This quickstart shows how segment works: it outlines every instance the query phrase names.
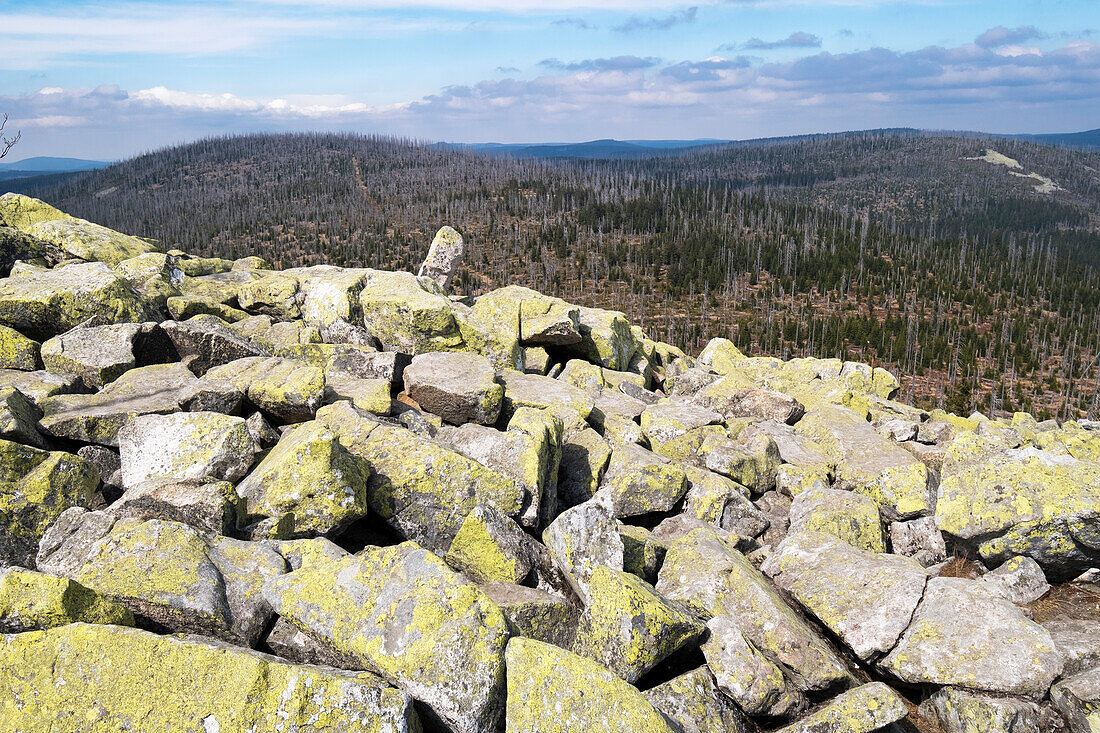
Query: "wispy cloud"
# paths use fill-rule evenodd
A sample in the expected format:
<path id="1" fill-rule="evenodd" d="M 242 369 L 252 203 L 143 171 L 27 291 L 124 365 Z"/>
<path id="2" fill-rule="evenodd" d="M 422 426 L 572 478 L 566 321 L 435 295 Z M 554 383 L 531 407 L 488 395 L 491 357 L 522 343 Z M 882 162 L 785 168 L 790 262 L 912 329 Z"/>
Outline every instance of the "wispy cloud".
<path id="1" fill-rule="evenodd" d="M 541 67 L 553 70 L 572 72 L 590 72 L 635 71 L 650 68 L 656 66 L 660 60 L 652 57 L 618 56 L 619 57 L 588 59 L 572 62 L 564 62 L 555 58 L 544 59 L 538 63 Z"/>
<path id="2" fill-rule="evenodd" d="M 976 44 L 984 48 L 995 48 L 1003 46 L 1016 45 L 1029 41 L 1043 39 L 1046 35 L 1033 26 L 1028 26 L 1013 28 L 1007 28 L 1003 26 L 997 26 L 984 32 L 975 40 Z"/>
<path id="3" fill-rule="evenodd" d="M 559 27 L 569 27 L 580 30 L 596 30 L 597 26 L 581 18 L 572 17 L 568 18 L 557 19 L 552 21 L 552 25 Z"/>
<path id="4" fill-rule="evenodd" d="M 692 6 L 675 13 L 666 16 L 645 18 L 636 16 L 631 17 L 621 24 L 614 26 L 613 30 L 620 33 L 627 33 L 651 30 L 667 30 L 679 25 L 695 22 L 698 11 L 698 6 Z"/>
<path id="5" fill-rule="evenodd" d="M 767 50 L 789 48 L 820 48 L 823 40 L 815 34 L 800 31 L 792 33 L 785 38 L 771 41 L 766 41 L 759 38 L 752 38 L 739 46 L 731 44 L 724 46 L 719 50 L 735 50 L 739 48 L 747 50 Z"/>

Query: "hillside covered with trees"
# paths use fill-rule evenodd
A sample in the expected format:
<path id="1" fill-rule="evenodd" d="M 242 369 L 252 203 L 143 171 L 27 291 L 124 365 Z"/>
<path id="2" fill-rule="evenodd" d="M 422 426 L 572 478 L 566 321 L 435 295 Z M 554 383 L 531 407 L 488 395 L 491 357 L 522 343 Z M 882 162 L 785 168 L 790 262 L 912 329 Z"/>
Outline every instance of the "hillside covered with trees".
<path id="1" fill-rule="evenodd" d="M 631 160 L 547 160 L 492 157 L 400 140 L 340 135 L 262 135 L 214 139 L 165 150 L 64 180 L 28 181 L 18 189 L 84 218 L 188 251 L 234 258 L 259 253 L 281 268 L 319 263 L 414 269 L 437 227 L 449 223 L 464 233 L 469 249 L 457 288 L 473 295 L 509 283 L 523 284 L 579 303 L 622 310 L 655 336 L 693 350 L 712 336 L 728 336 L 747 352 L 790 358 L 804 355 L 852 358 L 890 368 L 903 379 L 903 397 L 925 406 L 944 406 L 954 412 L 1027 410 L 1064 419 L 1100 414 L 1100 155 L 1014 141 L 891 133 L 834 135 L 752 144 L 717 145 Z"/>

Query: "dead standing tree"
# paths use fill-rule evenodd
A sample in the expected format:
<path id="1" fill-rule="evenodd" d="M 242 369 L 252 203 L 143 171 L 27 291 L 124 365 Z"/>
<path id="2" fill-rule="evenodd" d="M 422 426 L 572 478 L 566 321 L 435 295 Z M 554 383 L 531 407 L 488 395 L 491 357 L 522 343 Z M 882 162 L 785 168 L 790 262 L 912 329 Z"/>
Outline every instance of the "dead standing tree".
<path id="1" fill-rule="evenodd" d="M 19 141 L 21 137 L 21 131 L 18 131 L 14 138 L 8 138 L 0 134 L 0 159 L 4 158 Z M 0 120 L 0 133 L 2 133 L 8 121 L 8 114 L 4 113 L 2 122 Z"/>

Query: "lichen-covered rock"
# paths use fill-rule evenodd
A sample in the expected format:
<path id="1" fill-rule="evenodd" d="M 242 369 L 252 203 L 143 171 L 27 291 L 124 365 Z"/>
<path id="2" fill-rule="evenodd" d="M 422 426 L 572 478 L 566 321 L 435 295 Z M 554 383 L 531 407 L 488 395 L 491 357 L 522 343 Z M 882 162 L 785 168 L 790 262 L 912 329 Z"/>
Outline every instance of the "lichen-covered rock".
<path id="1" fill-rule="evenodd" d="M 433 288 L 410 273 L 371 271 L 359 297 L 363 315 L 363 324 L 369 333 L 387 349 L 416 355 L 423 352 L 454 350 L 462 347 L 463 341 L 455 317 L 455 309 L 452 303 L 437 287 Z"/>
<path id="2" fill-rule="evenodd" d="M 798 691 L 824 690 L 851 678 L 851 674 L 829 642 L 785 602 L 767 580 L 743 555 L 720 538 L 713 528 L 696 529 L 669 545 L 656 588 L 661 595 L 671 601 L 682 603 L 699 619 L 707 621 L 716 616 L 728 615 L 738 620 L 745 639 L 783 671 Z"/>
<path id="3" fill-rule="evenodd" d="M 171 347 L 165 334 L 156 323 L 125 323 L 74 329 L 48 340 L 42 345 L 41 356 L 46 369 L 57 374 L 77 377 L 89 391 L 97 391 L 134 367 L 172 361 Z"/>
<path id="4" fill-rule="evenodd" d="M 119 429 L 138 415 L 171 413 L 179 410 L 201 392 L 202 382 L 180 363 L 147 366 L 130 370 L 96 394 L 59 394 L 39 400 L 39 404 L 44 414 L 39 426 L 47 433 L 56 437 L 88 443 L 117 447 Z"/>
<path id="5" fill-rule="evenodd" d="M 191 481 L 237 481 L 246 475 L 252 464 L 257 448 L 243 418 L 212 412 L 189 412 L 164 415 L 153 414 L 136 416 L 118 432 L 123 488 L 130 488 L 149 481 L 162 480 Z"/>
<path id="6" fill-rule="evenodd" d="M 623 567 L 624 571 L 635 575 L 651 584 L 655 583 L 657 578 L 657 572 L 663 560 L 666 549 L 664 542 L 654 536 L 652 532 L 642 527 L 620 524 L 618 528 L 619 534 L 624 546 Z"/>
<path id="7" fill-rule="evenodd" d="M 1032 558 L 1020 556 L 1011 558 L 997 568 L 981 577 L 980 581 L 992 592 L 1018 605 L 1025 605 L 1039 599 L 1051 589 L 1040 566 Z"/>
<path id="8" fill-rule="evenodd" d="M 572 588 L 587 606 L 590 601 L 589 587 L 592 575 L 598 567 L 604 566 L 614 570 L 623 570 L 624 546 L 615 521 L 611 496 L 605 492 L 600 492 L 590 500 L 564 512 L 543 532 L 543 541 L 557 565 L 563 572 Z"/>
<path id="9" fill-rule="evenodd" d="M 391 383 L 387 380 L 381 379 L 362 379 L 350 377 L 340 374 L 327 373 L 326 378 L 326 401 L 349 400 L 358 408 L 379 415 L 389 415 L 392 408 Z"/>
<path id="10" fill-rule="evenodd" d="M 3 224 L 4 220 L 0 213 L 0 277 L 6 277 L 28 267 L 31 261 L 53 266 L 65 258 L 65 254 L 56 246 L 38 239 L 17 229 Z"/>
<path id="11" fill-rule="evenodd" d="M 683 674 L 648 690 L 644 694 L 654 707 L 677 725 L 685 733 L 749 733 L 749 725 L 737 705 L 719 690 L 709 669 L 705 666 Z"/>
<path id="12" fill-rule="evenodd" d="M 43 438 L 35 426 L 42 415 L 41 410 L 19 390 L 13 387 L 0 387 L 0 439 L 8 440 L 40 448 L 47 447 Z"/>
<path id="13" fill-rule="evenodd" d="M 126 235 L 87 221 L 70 217 L 36 222 L 27 228 L 26 233 L 55 246 L 74 258 L 89 261 L 102 262 L 113 266 L 127 259 L 147 253 L 160 251 L 159 247 L 149 241 Z"/>
<path id="14" fill-rule="evenodd" d="M 872 682 L 845 692 L 793 724 L 781 729 L 775 733 L 872 733 L 904 718 L 908 712 L 905 702 L 898 694 L 881 682 Z"/>
<path id="15" fill-rule="evenodd" d="M 40 352 L 41 345 L 12 328 L 0 325 L 0 368 L 24 371 L 33 371 L 41 367 Z"/>
<path id="16" fill-rule="evenodd" d="M 424 277 L 434 281 L 439 287 L 446 289 L 460 266 L 465 252 L 465 247 L 462 235 L 450 226 L 444 226 L 438 230 L 430 246 L 428 254 L 421 266 L 417 277 Z"/>
<path id="17" fill-rule="evenodd" d="M 907 627 L 923 594 L 928 572 L 912 559 L 859 549 L 828 534 L 804 530 L 788 536 L 764 562 L 762 570 L 865 661 L 890 651 Z"/>
<path id="18" fill-rule="evenodd" d="M 361 555 L 317 564 L 269 580 L 263 592 L 280 615 L 366 670 L 372 669 L 426 705 L 432 714 L 459 733 L 477 733 L 495 728 L 503 713 L 505 672 L 504 649 L 508 639 L 507 622 L 498 607 L 474 585 L 449 569 L 438 557 L 412 544 L 369 550 Z"/>
<path id="19" fill-rule="evenodd" d="M 1063 655 L 1065 662 L 1063 673 L 1067 677 L 1100 666 L 1100 620 L 1093 619 L 1054 618 L 1042 621 L 1042 625 L 1051 635 L 1056 647 Z"/>
<path id="20" fill-rule="evenodd" d="M 589 598 L 571 650 L 599 662 L 629 682 L 635 682 L 665 658 L 698 639 L 704 630 L 702 624 L 658 595 L 651 586 L 632 574 L 597 565 L 589 578 L 587 588 Z"/>
<path id="21" fill-rule="evenodd" d="M 691 397 L 692 404 L 719 411 L 724 421 L 746 418 L 775 421 L 782 424 L 795 424 L 805 413 L 805 408 L 795 397 L 774 390 L 755 388 L 746 388 L 734 376 L 720 378 L 704 386 Z"/>
<path id="22" fill-rule="evenodd" d="M 578 319 L 581 341 L 574 346 L 570 346 L 569 350 L 591 361 L 609 369 L 620 371 L 628 371 L 639 345 L 624 313 L 594 308 L 580 307 L 578 311 Z"/>
<path id="23" fill-rule="evenodd" d="M 195 374 L 202 376 L 210 369 L 242 358 L 265 355 L 263 351 L 246 338 L 233 331 L 223 319 L 214 315 L 197 315 L 186 320 L 165 321 L 159 325 L 172 343 L 179 357 Z"/>
<path id="24" fill-rule="evenodd" d="M 600 489 L 609 493 L 616 517 L 622 518 L 657 512 L 666 512 L 673 508 L 686 492 L 688 487 L 686 475 L 682 467 L 633 443 L 614 446 L 608 467 L 601 483 Z"/>
<path id="25" fill-rule="evenodd" d="M 515 522 L 488 505 L 478 505 L 467 515 L 452 542 L 446 556 L 447 564 L 477 583 L 500 582 L 522 584 L 540 564 L 544 570 L 549 567 L 550 557 L 546 549 L 537 543 Z"/>
<path id="26" fill-rule="evenodd" d="M 929 490 L 927 467 L 898 444 L 879 435 L 870 424 L 853 411 L 842 407 L 826 406 L 811 411 L 796 425 L 796 431 L 813 439 L 825 448 L 836 461 L 836 487 L 861 493 L 875 500 L 890 520 L 908 519 L 932 513 L 936 506 L 934 493 Z"/>
<path id="27" fill-rule="evenodd" d="M 425 410 L 439 416 L 451 424 L 459 425 L 469 422 L 492 426 L 498 418 L 505 389 L 495 381 L 495 371 L 484 356 L 468 353 L 429 353 L 416 356 L 403 372 L 405 392 Z"/>
<path id="28" fill-rule="evenodd" d="M 0 388 L 12 388 L 17 389 L 37 405 L 44 398 L 59 394 L 71 393 L 78 390 L 80 386 L 75 378 L 54 374 L 45 370 L 27 371 L 8 369 L 0 369 Z"/>
<path id="29" fill-rule="evenodd" d="M 473 307 L 474 313 L 483 319 L 511 325 L 512 319 L 506 320 L 509 315 L 518 315 L 518 330 L 515 337 L 518 342 L 527 345 L 556 346 L 567 346 L 579 343 L 582 339 L 579 323 L 579 308 L 564 301 L 521 286 L 510 285 L 477 297 Z"/>
<path id="30" fill-rule="evenodd" d="M 1015 605 L 992 594 L 975 581 L 959 578 L 930 578 L 911 623 L 894 649 L 879 664 L 882 669 L 905 682 L 963 686 L 973 689 L 1005 694 L 1042 697 L 1062 671 L 1064 662 L 1047 631 L 1027 618 Z"/>
<path id="31" fill-rule="evenodd" d="M 293 423 L 312 419 L 325 397 L 325 381 L 324 372 L 321 368 L 304 365 L 297 360 L 272 357 L 248 357 L 212 368 L 205 374 L 209 379 L 226 379 L 243 392 L 254 407 L 282 422 Z"/>
<path id="32" fill-rule="evenodd" d="M 0 279 L 0 324 L 7 325 L 34 339 L 48 338 L 70 330 L 93 316 L 101 317 L 108 323 L 138 323 L 147 320 L 147 305 L 140 295 L 133 290 L 128 282 L 110 269 L 105 263 L 72 264 L 58 269 L 25 274 L 16 278 Z"/>
<path id="33" fill-rule="evenodd" d="M 567 649 L 572 644 L 580 616 L 581 609 L 574 603 L 559 595 L 539 589 L 502 582 L 492 582 L 481 585 L 481 589 L 500 609 L 508 621 L 510 629 L 518 635 Z"/>
<path id="34" fill-rule="evenodd" d="M 17 567 L 0 568 L 0 633 L 7 634 L 46 629 L 78 622 L 132 626 L 134 622 L 132 614 L 123 606 L 67 578 L 60 578 Z"/>
<path id="35" fill-rule="evenodd" d="M 231 483 L 224 481 L 205 482 L 195 481 L 154 480 L 135 485 L 123 492 L 122 496 L 108 507 L 109 514 L 118 518 L 149 519 L 159 519 L 183 523 L 212 534 L 227 535 L 234 533 L 244 518 L 245 506 Z"/>
<path id="36" fill-rule="evenodd" d="M 738 435 L 735 441 L 720 435 L 707 435 L 700 448 L 707 469 L 726 476 L 749 489 L 756 495 L 775 489 L 775 476 L 781 461 L 777 445 L 770 437 L 762 433 Z"/>
<path id="37" fill-rule="evenodd" d="M 1039 733 L 1043 730 L 1041 723 L 1043 717 L 1040 707 L 1034 702 L 1017 698 L 998 697 L 977 693 L 959 687 L 945 687 L 931 697 L 927 703 L 934 712 L 945 733 Z"/>
<path id="38" fill-rule="evenodd" d="M 1094 564 L 1100 550 L 1100 462 L 1079 460 L 1069 455 L 1058 455 L 1034 448 L 1006 448 L 998 438 L 966 433 L 953 440 L 944 464 L 936 513 L 937 524 L 945 533 L 976 543 L 983 560 L 996 564 L 1014 555 L 1025 555 L 1037 561 L 1048 575 L 1057 581 L 1070 579 Z"/>
<path id="39" fill-rule="evenodd" d="M 248 476 L 238 484 L 237 491 L 246 502 L 248 521 L 255 526 L 251 530 L 254 536 L 274 537 L 286 534 L 299 537 L 336 534 L 367 513 L 367 483 L 370 476 L 370 465 L 344 448 L 333 433 L 320 422 L 310 421 L 289 430 Z"/>
<path id="40" fill-rule="evenodd" d="M 804 530 L 829 534 L 857 548 L 877 553 L 886 553 L 878 505 L 870 498 L 854 492 L 822 488 L 815 488 L 800 493 L 792 502 L 789 517 L 791 534 Z"/>
<path id="41" fill-rule="evenodd" d="M 629 731 L 636 733 L 676 733 L 674 729 L 637 689 L 597 663 L 554 646 L 530 639 L 516 637 L 509 642 L 507 650 L 507 713 L 505 730 L 509 733 L 569 733 L 575 731 L 614 733 Z"/>
<path id="42" fill-rule="evenodd" d="M 608 442 L 594 430 L 590 428 L 584 428 L 567 437 L 562 445 L 562 453 L 559 470 L 558 497 L 562 508 L 568 508 L 587 501 L 597 492 L 603 473 L 609 462 L 612 450 Z"/>
<path id="43" fill-rule="evenodd" d="M 1064 716 L 1072 733 L 1094 733 L 1100 726 L 1100 669 L 1093 669 L 1060 681 L 1051 688 L 1050 695 L 1055 708 Z"/>
<path id="44" fill-rule="evenodd" d="M 730 340 L 723 338 L 716 338 L 709 340 L 698 356 L 699 364 L 708 367 L 719 374 L 726 374 L 730 372 L 734 364 L 744 359 L 744 355 Z"/>
<path id="45" fill-rule="evenodd" d="M 946 546 L 943 536 L 933 517 L 929 516 L 903 522 L 891 522 L 890 527 L 891 547 L 895 554 L 911 557 L 926 567 L 942 562 L 947 559 Z"/>
<path id="46" fill-rule="evenodd" d="M 789 685 L 782 671 L 744 637 L 739 624 L 733 617 L 723 615 L 715 617 L 708 622 L 708 640 L 701 646 L 709 668 L 714 675 L 718 687 L 748 715 L 776 718 L 789 718 L 806 708 L 806 697 Z"/>
<path id="47" fill-rule="evenodd" d="M 91 464 L 75 455 L 60 451 L 50 452 L 0 439 L 0 565 L 17 565 L 33 568 L 39 542 L 46 530 L 67 508 L 86 505 L 99 483 L 98 470 Z"/>
<path id="48" fill-rule="evenodd" d="M 550 410 L 562 421 L 566 434 L 571 434 L 576 430 L 585 426 L 585 422 L 593 410 L 594 402 L 591 396 L 573 385 L 548 377 L 524 373 L 512 370 L 504 370 L 498 375 L 505 388 L 505 393 L 502 405 L 502 415 L 507 419 L 520 407 L 531 407 Z"/>
<path id="49" fill-rule="evenodd" d="M 690 431 L 706 426 L 719 424 L 724 420 L 720 414 L 712 410 L 694 405 L 670 401 L 651 405 L 645 408 L 640 417 L 640 423 L 654 451 L 660 453 L 663 446 Z"/>
<path id="50" fill-rule="evenodd" d="M 770 519 L 748 499 L 748 489 L 721 475 L 708 470 L 685 464 L 684 469 L 690 486 L 684 497 L 683 513 L 735 534 L 746 537 L 756 537 L 764 533 L 770 525 Z"/>
<path id="51" fill-rule="evenodd" d="M 409 695 L 388 686 L 373 674 L 288 664 L 274 657 L 196 637 L 161 636 L 139 629 L 83 624 L 4 637 L 0 655 L 0 727 L 34 733 L 61 730 L 87 730 L 90 723 L 104 730 L 138 729 L 150 733 L 174 733 L 178 731 L 254 731 L 258 733 L 320 732 L 335 730 L 369 733 L 414 733 L 421 729 Z"/>

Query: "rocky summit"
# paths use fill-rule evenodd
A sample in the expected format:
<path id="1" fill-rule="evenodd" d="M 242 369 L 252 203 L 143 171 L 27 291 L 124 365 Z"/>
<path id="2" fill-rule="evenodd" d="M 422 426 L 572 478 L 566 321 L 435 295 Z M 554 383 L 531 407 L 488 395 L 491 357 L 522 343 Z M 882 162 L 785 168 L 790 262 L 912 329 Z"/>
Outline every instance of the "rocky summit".
<path id="1" fill-rule="evenodd" d="M 580 306 L 516 285 L 473 297 L 448 291 L 465 248 L 457 231 L 442 229 L 420 274 L 322 266 L 275 271 L 258 255 L 234 261 L 195 257 L 67 215 L 43 202 L 12 194 L 0 197 L 0 714 L 3 731 L 249 731 L 786 733 L 1027 733 L 1100 731 L 1100 424 L 926 412 L 894 400 L 899 381 L 883 369 L 832 359 L 749 358 L 720 338 L 694 356 L 649 337 L 621 313 Z"/>

